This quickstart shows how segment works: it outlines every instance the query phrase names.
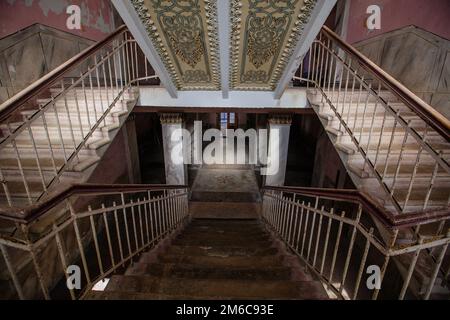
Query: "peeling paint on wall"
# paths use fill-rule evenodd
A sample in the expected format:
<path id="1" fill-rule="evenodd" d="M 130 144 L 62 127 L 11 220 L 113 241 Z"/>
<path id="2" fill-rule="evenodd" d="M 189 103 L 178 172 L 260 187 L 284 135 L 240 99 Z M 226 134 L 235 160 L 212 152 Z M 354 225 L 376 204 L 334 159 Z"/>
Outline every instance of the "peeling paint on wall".
<path id="1" fill-rule="evenodd" d="M 63 0 L 56 1 L 52 0 L 40 0 L 39 2 L 39 6 L 46 17 L 50 11 L 51 11 L 57 15 L 63 13 L 67 7 L 69 5 L 67 1 Z"/>
<path id="2" fill-rule="evenodd" d="M 0 2 L 0 38 L 1 38 L 25 28 L 33 24 L 38 23 L 52 27 L 90 39 L 95 40 L 100 40 L 114 30 L 113 13 L 113 8 L 109 0 L 6 0 Z M 81 20 L 81 30 L 68 30 L 66 26 L 66 21 L 68 17 L 65 9 L 70 5 L 76 5 L 80 6 L 82 15 Z"/>

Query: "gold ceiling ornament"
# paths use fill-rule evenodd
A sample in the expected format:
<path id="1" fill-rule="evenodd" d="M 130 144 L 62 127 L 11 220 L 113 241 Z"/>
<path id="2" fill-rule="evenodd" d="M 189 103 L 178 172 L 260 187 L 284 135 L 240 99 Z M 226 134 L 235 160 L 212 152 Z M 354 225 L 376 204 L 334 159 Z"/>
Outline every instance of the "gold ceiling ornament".
<path id="1" fill-rule="evenodd" d="M 231 26 L 230 81 L 230 89 L 235 90 L 252 90 L 273 91 L 276 87 L 297 43 L 305 24 L 309 21 L 312 12 L 318 0 L 231 0 L 230 19 Z"/>
<path id="2" fill-rule="evenodd" d="M 161 124 L 165 125 L 170 124 L 180 124 L 183 122 L 183 118 L 181 113 L 160 113 L 159 115 Z"/>
<path id="3" fill-rule="evenodd" d="M 220 64 L 218 42 L 217 0 L 131 0 L 141 20 L 145 25 L 150 38 L 178 90 L 220 90 Z"/>
<path id="4" fill-rule="evenodd" d="M 292 123 L 292 115 L 290 114 L 271 114 L 268 120 L 269 124 L 282 125 L 291 125 Z"/>
<path id="5" fill-rule="evenodd" d="M 250 22 L 250 26 L 248 30 L 248 43 L 247 54 L 251 63 L 258 69 L 264 64 L 269 61 L 270 58 L 274 56 L 282 41 L 283 27 L 285 25 L 284 18 L 273 18 L 269 16 L 254 19 Z"/>

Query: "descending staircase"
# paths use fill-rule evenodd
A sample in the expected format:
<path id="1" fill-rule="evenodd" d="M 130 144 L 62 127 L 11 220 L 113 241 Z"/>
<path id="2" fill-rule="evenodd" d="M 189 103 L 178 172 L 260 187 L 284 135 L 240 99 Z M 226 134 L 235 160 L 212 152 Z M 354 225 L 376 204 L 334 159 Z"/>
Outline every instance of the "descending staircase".
<path id="1" fill-rule="evenodd" d="M 344 112 L 349 114 L 347 124 L 363 147 L 368 149 L 367 156 L 373 160 L 378 152 L 376 167 L 377 171 L 385 173 L 383 182 L 390 187 L 395 182 L 395 197 L 402 208 L 404 207 L 410 186 L 412 172 L 416 171 L 414 181 L 408 201 L 406 211 L 419 211 L 423 209 L 426 196 L 429 189 L 429 183 L 436 166 L 435 160 L 424 152 L 420 155 L 420 161 L 415 169 L 420 146 L 410 137 L 402 148 L 405 132 L 398 125 L 394 127 L 394 120 L 385 117 L 385 111 L 375 99 L 370 96 L 366 107 L 364 100 L 357 91 L 353 93 L 349 91 L 340 93 L 341 104 L 344 104 Z M 322 95 L 318 90 L 313 89 L 308 91 L 308 100 L 320 119 L 330 139 L 333 143 L 355 184 L 361 190 L 367 193 L 384 206 L 388 211 L 395 212 L 395 208 L 387 198 L 351 137 L 344 129 L 329 103 L 325 102 Z M 428 196 L 427 209 L 437 209 L 449 206 L 450 196 L 450 177 L 439 167 L 433 186 L 433 190 Z M 411 122 L 411 126 L 420 134 L 425 133 L 425 123 L 413 112 L 402 103 L 395 102 L 396 98 L 388 92 L 381 92 L 380 96 L 385 100 L 390 102 L 391 107 L 399 111 L 399 115 L 404 119 Z M 450 159 L 450 144 L 441 142 L 441 138 L 436 132 L 428 132 L 427 141 L 440 151 L 446 159 Z M 338 92 L 323 91 L 327 98 L 333 101 L 338 100 Z M 396 178 L 398 161 L 401 153 L 400 167 Z M 345 93 L 347 102 L 342 103 L 342 97 Z M 391 139 L 391 132 L 395 128 L 394 139 Z"/>
<path id="2" fill-rule="evenodd" d="M 231 220 L 193 219 L 189 225 L 164 248 L 157 249 L 143 254 L 137 263 L 131 266 L 124 275 L 116 275 L 112 277 L 104 291 L 91 291 L 86 299 L 328 299 L 328 295 L 319 281 L 305 271 L 296 258 L 286 251 L 279 243 L 275 242 L 260 220 Z"/>
<path id="3" fill-rule="evenodd" d="M 65 98 L 55 101 L 53 112 L 45 112 L 45 125 L 42 117 L 30 125 L 32 137 L 27 129 L 23 130 L 15 139 L 15 148 L 11 142 L 2 148 L 0 155 L 0 169 L 7 183 L 11 201 L 16 206 L 25 206 L 38 200 L 44 192 L 59 181 L 54 181 L 55 171 L 58 172 L 69 158 L 74 155 L 74 147 L 80 145 L 87 134 L 109 106 L 119 94 L 118 90 L 105 92 L 105 89 L 94 88 L 88 91 L 77 89 L 65 94 Z M 59 182 L 65 184 L 86 182 L 97 164 L 118 132 L 136 103 L 137 93 L 131 88 L 125 92 L 120 100 L 115 103 L 110 111 L 81 148 L 73 162 L 65 171 L 61 177 Z M 1 135 L 6 137 L 19 127 L 27 125 L 23 123 L 40 109 L 36 108 L 20 112 L 23 120 L 8 124 L 4 123 L 0 125 Z M 8 206 L 4 188 L 0 188 L 0 206 Z M 45 106 L 51 99 L 38 99 L 39 106 Z M 60 89 L 50 89 L 52 95 L 57 95 Z M 29 194 L 27 193 L 21 169 L 27 183 Z M 17 153 L 21 159 L 19 164 Z M 35 147 L 38 154 L 36 158 Z"/>

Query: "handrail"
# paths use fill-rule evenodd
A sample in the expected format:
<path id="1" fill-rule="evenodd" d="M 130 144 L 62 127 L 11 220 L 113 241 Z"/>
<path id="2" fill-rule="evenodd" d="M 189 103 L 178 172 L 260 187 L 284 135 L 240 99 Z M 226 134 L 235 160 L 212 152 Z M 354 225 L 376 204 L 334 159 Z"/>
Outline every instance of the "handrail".
<path id="1" fill-rule="evenodd" d="M 398 81 L 353 47 L 347 43 L 329 28 L 323 25 L 322 29 L 325 34 L 334 41 L 338 43 L 341 49 L 342 49 L 354 57 L 363 68 L 370 72 L 396 95 L 413 111 L 429 125 L 433 128 L 448 141 L 450 141 L 450 121 L 431 106 L 425 102 Z"/>
<path id="2" fill-rule="evenodd" d="M 81 184 L 72 184 L 62 191 L 51 196 L 47 200 L 22 208 L 0 208 L 0 219 L 3 219 L 20 223 L 28 224 L 36 220 L 50 210 L 70 197 L 76 195 L 91 195 L 100 194 L 123 193 L 146 191 L 157 191 L 179 189 L 187 188 L 187 185 L 144 184 L 101 184 L 83 183 Z"/>
<path id="3" fill-rule="evenodd" d="M 122 25 L 102 40 L 94 44 L 62 64 L 18 93 L 0 105 L 0 123 L 6 119 L 19 107 L 24 103 L 32 98 L 44 90 L 50 87 L 64 74 L 73 69 L 82 63 L 93 54 L 105 46 L 118 35 L 127 29 L 126 25 Z"/>
<path id="4" fill-rule="evenodd" d="M 295 187 L 287 187 L 265 186 L 263 190 L 277 191 L 291 193 L 296 193 L 313 196 L 332 198 L 338 200 L 355 202 L 360 203 L 369 214 L 373 215 L 388 228 L 394 229 L 420 225 L 445 220 L 450 218 L 450 208 L 414 213 L 408 213 L 400 215 L 395 215 L 387 211 L 383 208 L 379 206 L 364 193 L 354 189 L 337 189 L 317 188 Z"/>

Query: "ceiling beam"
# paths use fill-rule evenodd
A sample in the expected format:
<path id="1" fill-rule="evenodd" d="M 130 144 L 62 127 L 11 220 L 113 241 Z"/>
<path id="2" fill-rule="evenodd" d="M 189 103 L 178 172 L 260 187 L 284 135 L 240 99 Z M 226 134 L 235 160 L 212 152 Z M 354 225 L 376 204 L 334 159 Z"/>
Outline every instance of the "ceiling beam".
<path id="1" fill-rule="evenodd" d="M 230 50 L 230 0 L 220 0 L 217 5 L 218 23 L 219 50 L 220 54 L 221 81 L 222 97 L 227 100 L 229 96 L 229 80 Z"/>
<path id="2" fill-rule="evenodd" d="M 287 65 L 274 92 L 274 99 L 280 99 L 289 83 L 292 79 L 300 65 L 300 64 L 314 40 L 317 36 L 337 1 L 338 0 L 318 0 L 312 12 L 309 22 L 305 26 Z"/>
<path id="3" fill-rule="evenodd" d="M 151 40 L 144 26 L 134 8 L 129 0 L 112 0 L 113 4 L 138 44 L 158 76 L 161 82 L 172 98 L 176 98 L 178 95 L 177 89 L 169 75 L 167 70 Z"/>
<path id="4" fill-rule="evenodd" d="M 140 114 L 160 112 L 166 112 L 189 113 L 213 113 L 228 112 L 251 114 L 258 114 L 281 113 L 287 113 L 305 115 L 316 115 L 313 109 L 309 107 L 307 108 L 287 108 L 280 110 L 280 108 L 240 108 L 218 107 L 168 107 L 146 106 L 136 106 L 132 112 L 136 114 Z"/>

